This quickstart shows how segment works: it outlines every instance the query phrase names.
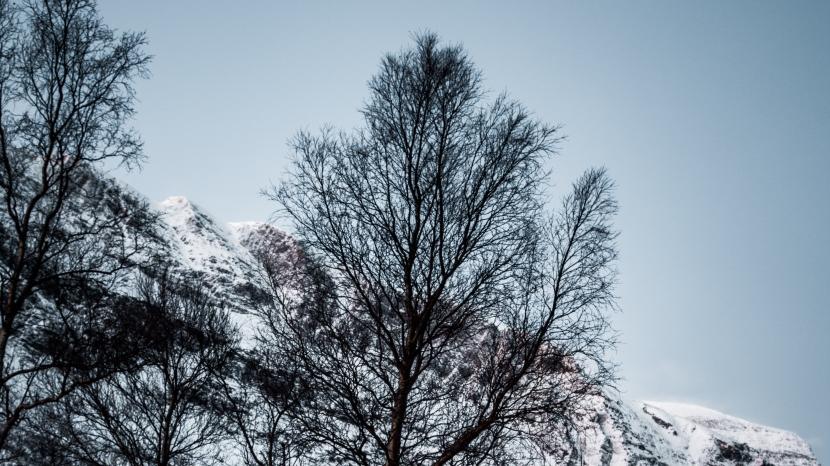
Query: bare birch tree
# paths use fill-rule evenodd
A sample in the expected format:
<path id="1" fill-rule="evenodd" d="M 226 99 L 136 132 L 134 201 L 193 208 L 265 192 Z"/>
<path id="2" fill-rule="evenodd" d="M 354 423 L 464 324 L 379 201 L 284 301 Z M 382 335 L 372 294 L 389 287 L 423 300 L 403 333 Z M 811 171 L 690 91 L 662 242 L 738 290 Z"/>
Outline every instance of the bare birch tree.
<path id="1" fill-rule="evenodd" d="M 41 298 L 50 291 L 71 295 L 70 287 L 76 284 L 98 291 L 118 286 L 119 272 L 132 266 L 141 247 L 139 237 L 130 233 L 130 226 L 151 219 L 141 202 L 125 202 L 126 198 L 105 196 L 99 189 L 101 184 L 92 182 L 96 168 L 105 163 L 135 164 L 142 158 L 142 143 L 127 125 L 134 112 L 134 79 L 145 75 L 149 58 L 143 51 L 145 36 L 134 33 L 118 34 L 102 23 L 92 0 L 0 0 L 0 256 L 4 262 L 0 266 L 0 452 L 4 449 L 12 431 L 30 411 L 58 401 L 80 387 L 105 377 L 109 372 L 99 364 L 81 366 L 32 345 L 46 331 L 63 335 L 53 341 L 67 341 L 95 320 L 88 316 L 79 316 L 80 309 L 89 309 L 89 303 L 67 302 L 60 310 L 53 306 L 59 301 Z"/>
<path id="2" fill-rule="evenodd" d="M 309 442 L 317 446 L 313 460 L 365 465 L 514 464 L 544 455 L 546 431 L 569 416 L 584 396 L 596 393 L 613 376 L 604 354 L 614 344 L 606 316 L 616 306 L 613 293 L 616 234 L 610 222 L 617 209 L 612 184 L 604 170 L 590 170 L 576 182 L 560 207 L 551 216 L 544 199 L 545 167 L 559 140 L 559 129 L 536 121 L 523 106 L 502 94 L 490 100 L 481 85 L 481 75 L 460 46 L 442 46 L 434 34 L 417 36 L 415 47 L 384 57 L 379 71 L 369 82 L 370 96 L 363 109 L 364 127 L 350 134 L 325 130 L 320 134 L 300 133 L 294 141 L 295 163 L 289 179 L 270 193 L 296 227 L 299 238 L 319 274 L 289 300 L 278 300 L 271 311 L 273 342 L 291 364 L 297 364 L 308 392 L 300 410 L 291 411 Z"/>

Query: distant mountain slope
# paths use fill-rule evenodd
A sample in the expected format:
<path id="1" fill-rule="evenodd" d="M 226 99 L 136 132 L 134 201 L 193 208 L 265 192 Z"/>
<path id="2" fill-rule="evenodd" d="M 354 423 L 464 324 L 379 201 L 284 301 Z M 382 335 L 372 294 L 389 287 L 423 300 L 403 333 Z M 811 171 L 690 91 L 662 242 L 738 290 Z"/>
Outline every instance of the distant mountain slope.
<path id="1" fill-rule="evenodd" d="M 555 459 L 562 464 L 609 465 L 701 465 L 819 465 L 808 444 L 794 433 L 756 424 L 703 407 L 687 404 L 660 402 L 639 402 L 627 404 L 613 394 L 607 394 L 603 397 L 595 397 L 577 423 L 580 433 L 575 449 Z"/>
<path id="2" fill-rule="evenodd" d="M 625 403 L 615 393 L 590 398 L 575 423 L 576 429 L 569 435 L 559 434 L 560 453 L 549 459 L 556 464 L 590 465 L 819 465 L 808 444 L 794 433 L 763 426 L 698 406 L 674 403 L 654 402 Z M 205 212 L 183 197 L 171 197 L 159 204 L 173 256 L 181 271 L 202 277 L 212 290 L 227 301 L 236 303 L 234 319 L 246 335 L 253 335 L 257 320 L 245 311 L 245 304 L 263 285 L 255 258 L 266 252 L 273 263 L 290 266 L 300 247 L 289 235 L 266 223 L 249 222 L 220 225 Z"/>

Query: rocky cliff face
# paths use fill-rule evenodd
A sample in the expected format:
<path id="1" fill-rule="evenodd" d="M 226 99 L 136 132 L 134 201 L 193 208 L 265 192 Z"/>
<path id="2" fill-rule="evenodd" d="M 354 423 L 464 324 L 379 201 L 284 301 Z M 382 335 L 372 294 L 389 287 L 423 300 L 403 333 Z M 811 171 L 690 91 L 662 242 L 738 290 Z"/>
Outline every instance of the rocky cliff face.
<path id="1" fill-rule="evenodd" d="M 576 428 L 572 434 L 560 436 L 561 450 L 549 460 L 555 464 L 588 465 L 818 465 L 817 461 L 808 444 L 793 433 L 756 424 L 702 407 L 678 403 L 648 402 L 626 403 L 616 394 L 608 393 L 589 399 L 580 417 L 575 420 Z M 183 272 L 198 274 L 214 292 L 224 295 L 228 301 L 245 302 L 257 288 L 263 286 L 257 258 L 266 253 L 273 264 L 291 264 L 299 252 L 299 246 L 289 235 L 266 223 L 251 222 L 220 225 L 201 209 L 182 197 L 172 197 L 159 204 L 172 257 Z M 236 307 L 234 318 L 245 335 L 252 335 L 256 328 L 256 320 L 241 305 Z"/>

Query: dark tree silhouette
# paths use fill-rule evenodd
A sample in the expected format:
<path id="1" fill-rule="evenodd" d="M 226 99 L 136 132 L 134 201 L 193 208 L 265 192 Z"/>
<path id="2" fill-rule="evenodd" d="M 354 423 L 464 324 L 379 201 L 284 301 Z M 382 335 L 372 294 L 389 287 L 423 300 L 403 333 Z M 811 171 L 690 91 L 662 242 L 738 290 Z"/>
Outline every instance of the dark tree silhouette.
<path id="1" fill-rule="evenodd" d="M 120 372 L 104 380 L 79 389 L 62 403 L 40 413 L 40 423 L 31 424 L 28 432 L 32 439 L 27 445 L 30 457 L 47 454 L 41 460 L 42 464 L 60 463 L 67 464 L 159 466 L 220 463 L 227 452 L 222 451 L 222 442 L 231 439 L 226 416 L 231 410 L 223 395 L 223 382 L 230 376 L 238 338 L 227 313 L 196 283 L 173 279 L 165 275 L 159 280 L 145 279 L 139 280 L 139 299 L 128 302 L 133 339 L 142 349 L 139 362 L 132 370 Z"/>
<path id="2" fill-rule="evenodd" d="M 225 413 L 235 427 L 237 443 L 239 447 L 241 464 L 249 466 L 298 466 L 303 464 L 310 445 L 304 438 L 301 425 L 294 421 L 296 412 L 305 398 L 303 382 L 298 366 L 290 362 L 293 358 L 263 346 L 242 357 L 236 378 L 226 378 L 224 387 L 228 408 Z"/>
<path id="3" fill-rule="evenodd" d="M 311 271 L 308 259 L 295 241 L 284 233 L 271 227 L 263 226 L 258 233 L 258 241 L 243 244 L 257 260 L 261 274 L 258 283 L 264 285 L 264 292 L 249 302 L 252 313 L 259 318 L 259 329 L 253 336 L 253 347 L 240 352 L 235 378 L 225 379 L 224 391 L 230 406 L 228 416 L 235 426 L 243 464 L 250 466 L 297 466 L 305 464 L 309 450 L 314 446 L 306 438 L 303 427 L 297 420 L 296 413 L 308 399 L 308 387 L 303 376 L 302 364 L 296 364 L 296 356 L 284 351 L 289 348 L 279 341 L 282 328 L 279 314 L 274 309 L 288 309 L 299 300 L 314 301 L 315 276 Z"/>
<path id="4" fill-rule="evenodd" d="M 544 165 L 558 142 L 558 129 L 533 120 L 524 107 L 501 94 L 489 102 L 481 86 L 481 75 L 460 46 L 442 46 L 434 34 L 418 35 L 415 47 L 383 58 L 379 73 L 369 81 L 370 96 L 362 112 L 366 125 L 352 134 L 299 134 L 294 141 L 296 161 L 289 179 L 270 193 L 294 224 L 304 248 L 317 266 L 296 271 L 308 277 L 288 286 L 300 288 L 275 301 L 267 314 L 272 350 L 284 356 L 285 365 L 298 367 L 307 392 L 300 408 L 288 412 L 312 447 L 311 460 L 353 464 L 512 464 L 544 454 L 546 431 L 569 417 L 583 396 L 594 393 L 613 377 L 604 353 L 613 343 L 605 315 L 616 306 L 613 291 L 616 235 L 610 223 L 617 207 L 612 195 L 613 186 L 603 170 L 590 170 L 578 180 L 555 214 L 546 214 L 543 187 L 547 174 Z"/>
<path id="5" fill-rule="evenodd" d="M 120 286 L 120 272 L 132 266 L 142 245 L 134 227 L 152 221 L 142 202 L 105 195 L 94 171 L 105 162 L 133 164 L 141 159 L 141 142 L 126 125 L 133 113 L 133 80 L 145 74 L 149 58 L 142 50 L 145 42 L 143 34 L 117 34 L 101 22 L 92 0 L 0 0 L 0 256 L 3 262 L 0 266 L 0 451 L 4 450 L 14 428 L 33 410 L 58 401 L 78 388 L 100 380 L 110 372 L 97 363 L 62 357 L 42 344 L 44 334 L 51 334 L 50 345 L 66 344 L 74 339 L 78 345 L 98 318 L 87 311 L 101 308 L 96 304 L 76 300 L 75 285 L 99 293 Z"/>

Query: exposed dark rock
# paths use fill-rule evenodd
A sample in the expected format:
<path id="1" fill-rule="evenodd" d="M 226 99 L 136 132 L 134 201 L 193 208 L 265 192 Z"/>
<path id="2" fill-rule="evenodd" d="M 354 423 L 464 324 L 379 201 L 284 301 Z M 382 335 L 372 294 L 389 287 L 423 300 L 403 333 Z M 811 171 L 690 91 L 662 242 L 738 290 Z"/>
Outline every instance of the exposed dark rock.
<path id="1" fill-rule="evenodd" d="M 722 460 L 731 461 L 737 464 L 746 464 L 752 461 L 754 457 L 752 450 L 746 443 L 728 443 L 719 439 L 714 439 L 719 450 L 718 460 Z"/>

